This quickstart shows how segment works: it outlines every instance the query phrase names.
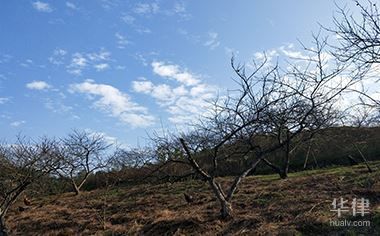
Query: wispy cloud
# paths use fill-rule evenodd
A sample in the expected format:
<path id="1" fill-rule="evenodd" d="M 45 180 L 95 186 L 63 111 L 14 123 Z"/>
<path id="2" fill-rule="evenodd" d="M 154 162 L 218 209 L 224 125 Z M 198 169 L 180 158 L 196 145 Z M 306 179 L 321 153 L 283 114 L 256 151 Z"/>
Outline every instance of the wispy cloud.
<path id="1" fill-rule="evenodd" d="M 50 86 L 52 85 L 50 85 L 44 81 L 33 81 L 31 82 L 26 84 L 26 88 L 33 90 L 46 90 L 52 87 Z"/>
<path id="2" fill-rule="evenodd" d="M 89 67 L 89 66 L 93 66 L 97 71 L 102 71 L 108 68 L 109 68 L 109 64 L 107 62 L 111 60 L 110 56 L 112 56 L 110 52 L 103 49 L 98 52 L 88 53 L 83 53 L 77 52 L 73 54 L 70 62 L 68 66 L 67 67 L 67 72 L 71 74 L 79 76 L 82 75 L 83 70 Z"/>
<path id="3" fill-rule="evenodd" d="M 73 108 L 62 103 L 62 101 L 54 99 L 54 100 L 50 98 L 46 98 L 44 105 L 47 109 L 55 113 L 63 114 L 68 112 L 72 111 Z"/>
<path id="4" fill-rule="evenodd" d="M 12 56 L 8 54 L 0 54 L 0 64 L 8 63 L 12 58 Z"/>
<path id="5" fill-rule="evenodd" d="M 200 81 L 197 77 L 196 75 L 192 74 L 187 71 L 182 69 L 177 65 L 173 64 L 169 64 L 161 61 L 156 61 L 151 64 L 153 69 L 153 72 L 158 75 L 162 77 L 167 77 L 165 78 L 173 79 L 187 86 L 192 86 L 198 84 Z"/>
<path id="6" fill-rule="evenodd" d="M 0 105 L 3 104 L 7 103 L 10 99 L 11 98 L 4 97 L 0 97 Z"/>
<path id="7" fill-rule="evenodd" d="M 186 8 L 184 3 L 182 2 L 175 2 L 174 4 L 173 11 L 176 13 L 184 13 L 186 12 Z"/>
<path id="8" fill-rule="evenodd" d="M 73 10 L 78 10 L 79 9 L 74 3 L 70 2 L 66 2 L 66 7 L 67 7 Z"/>
<path id="9" fill-rule="evenodd" d="M 102 64 L 98 64 L 94 65 L 94 67 L 96 70 L 97 71 L 103 71 L 109 68 L 109 64 L 105 63 L 100 63 Z"/>
<path id="10" fill-rule="evenodd" d="M 196 76 L 181 69 L 178 65 L 172 64 L 167 64 L 163 62 L 152 62 L 152 71 L 163 78 L 173 78 L 179 85 L 170 85 L 165 83 L 157 84 L 144 78 L 139 78 L 141 79 L 132 82 L 132 89 L 136 92 L 148 95 L 155 99 L 158 105 L 164 108 L 170 114 L 169 121 L 177 125 L 182 125 L 193 122 L 208 110 L 210 105 L 208 101 L 216 96 L 217 87 L 202 82 L 197 76 Z"/>
<path id="11" fill-rule="evenodd" d="M 147 80 L 143 78 L 140 78 L 140 80 L 132 82 L 132 86 L 134 90 L 135 91 L 141 93 L 147 94 L 151 96 L 156 99 L 159 104 L 164 105 L 172 104 L 178 96 L 182 96 L 188 94 L 187 90 L 183 85 L 176 88 L 172 88 L 170 85 L 164 84 L 155 85 L 150 81 Z"/>
<path id="12" fill-rule="evenodd" d="M 127 39 L 127 37 L 119 33 L 115 33 L 115 36 L 117 40 L 117 44 L 119 49 L 124 49 L 126 46 L 127 45 L 132 43 Z"/>
<path id="13" fill-rule="evenodd" d="M 90 135 L 95 136 L 102 136 L 107 143 L 112 145 L 116 145 L 116 144 L 123 147 L 126 147 L 127 145 L 128 144 L 119 142 L 118 138 L 107 134 L 108 133 L 103 132 L 95 131 L 91 129 L 85 129 L 85 131 L 90 133 Z"/>
<path id="14" fill-rule="evenodd" d="M 98 97 L 93 104 L 96 108 L 108 113 L 112 116 L 118 118 L 122 122 L 130 125 L 133 127 L 145 127 L 149 126 L 153 124 L 155 120 L 153 116 L 149 114 L 147 108 L 143 107 L 132 101 L 129 95 L 110 85 L 104 84 L 98 84 L 90 80 L 88 80 L 82 83 L 74 84 L 70 85 L 70 91 L 73 92 L 81 93 L 93 96 Z"/>
<path id="15" fill-rule="evenodd" d="M 180 28 L 176 31 L 186 39 L 193 43 L 199 43 L 201 38 L 199 35 L 193 34 L 186 30 L 182 28 Z"/>
<path id="16" fill-rule="evenodd" d="M 49 3 L 44 2 L 40 1 L 36 1 L 32 3 L 33 8 L 40 12 L 42 12 L 49 13 L 53 11 L 53 9 L 49 4 Z"/>
<path id="17" fill-rule="evenodd" d="M 134 25 L 134 24 L 136 20 L 136 18 L 128 14 L 126 14 L 122 16 L 121 19 L 123 22 L 129 25 Z"/>
<path id="18" fill-rule="evenodd" d="M 220 44 L 220 42 L 218 38 L 218 33 L 214 32 L 209 32 L 208 35 L 208 40 L 204 43 L 204 47 L 205 46 L 212 50 L 216 49 Z"/>
<path id="19" fill-rule="evenodd" d="M 67 53 L 67 51 L 63 49 L 58 48 L 54 50 L 52 56 L 51 56 L 48 58 L 49 62 L 53 64 L 58 65 L 64 64 L 65 57 Z"/>
<path id="20" fill-rule="evenodd" d="M 121 18 L 122 22 L 126 23 L 128 25 L 132 28 L 137 32 L 140 34 L 147 34 L 151 33 L 151 30 L 148 28 L 142 25 L 138 24 L 136 18 L 130 14 L 124 14 Z"/>
<path id="21" fill-rule="evenodd" d="M 144 15 L 149 15 L 158 13 L 160 8 L 157 2 L 152 2 L 154 3 L 137 3 L 134 8 L 133 11 L 134 13 Z"/>
<path id="22" fill-rule="evenodd" d="M 80 75 L 82 74 L 82 70 L 87 66 L 87 60 L 85 56 L 80 53 L 74 53 L 72 57 L 71 62 L 68 66 L 68 72 L 75 75 Z"/>
<path id="23" fill-rule="evenodd" d="M 10 123 L 10 126 L 14 127 L 18 127 L 26 123 L 26 121 L 22 120 L 20 121 L 15 121 Z"/>

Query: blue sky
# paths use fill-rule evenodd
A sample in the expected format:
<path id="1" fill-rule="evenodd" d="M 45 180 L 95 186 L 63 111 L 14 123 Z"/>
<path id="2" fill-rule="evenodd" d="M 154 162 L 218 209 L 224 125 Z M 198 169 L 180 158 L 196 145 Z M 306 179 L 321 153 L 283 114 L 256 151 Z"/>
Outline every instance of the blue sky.
<path id="1" fill-rule="evenodd" d="M 3 0 L 0 9 L 0 127 L 2 139 L 12 139 L 19 133 L 34 137 L 43 135 L 63 136 L 75 128 L 104 133 L 108 138 L 130 146 L 143 143 L 147 134 L 161 127 L 177 127 L 194 120 L 208 108 L 204 100 L 211 99 L 217 94 L 235 86 L 231 79 L 234 75 L 230 67 L 230 58 L 233 51 L 238 61 L 247 62 L 260 56 L 263 51 L 274 52 L 274 56 L 299 54 L 298 40 L 311 43 L 311 33 L 319 30 L 318 22 L 327 26 L 332 25 L 332 16 L 336 9 L 334 1 L 328 0 L 311 1 L 291 0 L 282 1 L 276 0 L 263 1 L 243 0 L 234 1 L 198 0 L 187 1 L 173 0 L 141 1 L 105 0 L 81 1 L 21 1 Z M 342 7 L 346 1 L 336 1 Z"/>

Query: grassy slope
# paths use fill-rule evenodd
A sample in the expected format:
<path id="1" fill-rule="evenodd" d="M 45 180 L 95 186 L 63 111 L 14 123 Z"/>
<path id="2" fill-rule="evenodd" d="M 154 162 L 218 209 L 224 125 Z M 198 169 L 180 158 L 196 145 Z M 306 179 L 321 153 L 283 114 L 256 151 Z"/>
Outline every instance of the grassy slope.
<path id="1" fill-rule="evenodd" d="M 29 234 L 72 235 L 79 232 L 85 234 L 107 234 L 111 235 L 126 234 L 133 235 L 137 234 L 148 235 L 182 235 L 195 234 L 214 235 L 218 234 L 225 235 L 280 234 L 331 235 L 344 232 L 350 235 L 355 232 L 361 232 L 370 235 L 380 235 L 380 162 L 372 162 L 372 166 L 376 167 L 376 172 L 369 174 L 363 165 L 351 167 L 342 167 L 294 173 L 286 180 L 281 180 L 275 175 L 256 176 L 246 178 L 243 182 L 233 201 L 236 216 L 234 220 L 222 221 L 218 219 L 218 205 L 205 183 L 198 181 L 190 181 L 171 184 L 130 186 L 97 190 L 89 192 L 84 192 L 81 196 L 76 197 L 69 193 L 59 196 L 53 196 L 40 199 L 33 199 L 33 205 L 25 211 L 19 213 L 18 208 L 22 203 L 17 204 L 11 212 L 8 218 L 8 223 L 14 234 L 25 235 Z M 371 227 L 339 228 L 329 226 L 329 219 L 337 219 L 333 212 L 329 211 L 332 199 L 342 197 L 348 199 L 364 197 L 371 200 L 371 215 L 365 218 L 371 220 Z M 188 192 L 195 196 L 196 203 L 187 205 L 183 197 L 183 192 Z M 229 182 L 232 178 L 222 178 L 224 184 Z"/>

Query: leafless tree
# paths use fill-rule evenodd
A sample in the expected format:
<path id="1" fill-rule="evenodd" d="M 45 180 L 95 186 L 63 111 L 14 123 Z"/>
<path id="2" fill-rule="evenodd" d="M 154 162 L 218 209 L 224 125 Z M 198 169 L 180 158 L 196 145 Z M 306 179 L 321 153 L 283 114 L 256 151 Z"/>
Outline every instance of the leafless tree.
<path id="1" fill-rule="evenodd" d="M 117 169 L 121 170 L 122 169 L 134 168 L 138 168 L 152 162 L 155 158 L 154 157 L 153 149 L 147 146 L 143 148 L 139 147 L 129 149 L 121 148 L 117 148 L 115 151 L 113 161 L 113 166 Z"/>
<path id="2" fill-rule="evenodd" d="M 345 91 L 356 83 L 355 77 L 361 75 L 360 71 L 355 73 L 350 70 L 350 78 L 344 76 L 350 65 L 335 61 L 328 60 L 328 55 L 324 50 L 327 44 L 327 38 L 321 38 L 317 35 L 315 39 L 315 47 L 305 49 L 309 56 L 300 63 L 290 62 L 284 70 L 277 64 L 271 64 L 266 61 L 253 63 L 253 72 L 247 74 L 245 65 L 238 65 L 232 60 L 232 67 L 238 78 L 239 89 L 235 91 L 230 91 L 230 95 L 221 101 L 216 101 L 212 115 L 203 119 L 190 136 L 184 135 L 179 139 L 184 151 L 186 161 L 198 175 L 207 181 L 221 205 L 221 218 L 227 218 L 232 216 L 231 200 L 242 179 L 255 169 L 261 161 L 275 169 L 282 177 L 286 177 L 289 168 L 290 154 L 298 145 L 312 138 L 316 132 L 335 124 L 339 117 L 337 102 Z M 219 161 L 236 156 L 251 163 L 247 167 L 243 168 L 225 192 L 217 180 Z M 280 150 L 284 151 L 284 167 L 280 168 L 267 160 L 266 156 Z M 203 164 L 201 156 L 206 156 L 210 163 L 209 167 Z"/>
<path id="3" fill-rule="evenodd" d="M 270 162 L 264 158 L 263 160 L 266 164 L 274 169 L 282 178 L 286 178 L 288 173 L 291 155 L 303 144 L 314 137 L 319 131 L 332 126 L 336 126 L 338 122 L 344 114 L 341 108 L 336 104 L 345 99 L 344 94 L 350 90 L 359 81 L 364 72 L 352 70 L 349 63 L 343 63 L 333 58 L 326 50 L 327 44 L 327 38 L 315 34 L 313 47 L 307 48 L 303 48 L 308 55 L 301 59 L 294 59 L 288 64 L 287 69 L 284 73 L 284 79 L 276 81 L 276 83 L 280 82 L 290 96 L 266 110 L 264 126 L 267 133 L 274 137 L 278 144 L 282 146 L 281 150 L 284 157 L 282 166 L 278 166 Z"/>
<path id="4" fill-rule="evenodd" d="M 380 63 L 380 13 L 376 1 L 368 0 L 364 3 L 363 1 L 354 1 L 361 15 L 357 16 L 348 9 L 346 8 L 338 7 L 338 15 L 334 17 L 335 28 L 325 28 L 330 32 L 337 36 L 338 43 L 334 48 L 333 53 L 341 62 L 356 62 L 357 68 L 362 70 L 365 68 L 369 71 Z M 353 90 L 362 96 L 362 105 L 380 107 L 380 101 L 366 91 L 366 86 L 359 90 L 357 89 Z"/>
<path id="5" fill-rule="evenodd" d="M 61 152 L 61 159 L 62 163 L 61 168 L 57 171 L 59 175 L 69 178 L 76 195 L 79 195 L 81 189 L 90 175 L 96 171 L 106 167 L 111 162 L 111 155 L 107 152 L 112 144 L 107 143 L 106 140 L 102 134 L 92 133 L 91 132 L 74 130 L 67 138 L 62 139 Z"/>
<path id="6" fill-rule="evenodd" d="M 233 216 L 231 201 L 236 190 L 242 179 L 255 169 L 263 157 L 267 154 L 278 148 L 280 146 L 264 148 L 256 144 L 256 138 L 263 137 L 261 123 L 266 109 L 273 106 L 288 95 L 280 92 L 282 87 L 281 83 L 274 83 L 278 78 L 278 69 L 277 65 L 269 66 L 265 61 L 255 66 L 254 70 L 250 75 L 246 75 L 244 67 L 236 66 L 232 59 L 232 66 L 239 77 L 238 81 L 240 89 L 237 91 L 231 91 L 231 94 L 238 94 L 229 96 L 221 102 L 217 101 L 215 103 L 213 114 L 203 120 L 192 134 L 188 135 L 181 135 L 179 140 L 184 152 L 183 156 L 187 162 L 199 176 L 207 182 L 221 205 L 221 209 L 220 213 L 222 218 L 229 218 Z M 228 158 L 234 154 L 238 154 L 243 158 L 249 159 L 250 163 L 248 167 L 242 170 L 230 185 L 226 192 L 217 179 L 218 175 L 219 161 Z M 210 162 L 210 168 L 206 168 L 199 164 L 201 154 L 204 154 Z M 226 148 L 229 144 L 239 143 L 243 144 L 240 147 L 232 151 Z"/>
<path id="7" fill-rule="evenodd" d="M 10 207 L 28 187 L 42 177 L 50 174 L 59 167 L 59 154 L 57 142 L 54 140 L 46 138 L 42 138 L 39 142 L 35 142 L 22 137 L 18 137 L 17 142 L 13 144 L 4 144 L 0 145 L 0 228 L 0 236 L 8 235 L 5 224 L 5 217 Z"/>
<path id="8" fill-rule="evenodd" d="M 355 1 L 356 5 L 360 12 L 360 17 L 354 16 L 347 8 L 338 7 L 338 16 L 334 17 L 335 29 L 327 29 L 337 34 L 340 45 L 336 54 L 341 61 L 347 62 L 351 60 L 355 60 L 364 63 L 379 63 L 380 61 L 380 17 L 378 8 L 375 1 L 368 0 L 366 4 L 361 1 Z"/>

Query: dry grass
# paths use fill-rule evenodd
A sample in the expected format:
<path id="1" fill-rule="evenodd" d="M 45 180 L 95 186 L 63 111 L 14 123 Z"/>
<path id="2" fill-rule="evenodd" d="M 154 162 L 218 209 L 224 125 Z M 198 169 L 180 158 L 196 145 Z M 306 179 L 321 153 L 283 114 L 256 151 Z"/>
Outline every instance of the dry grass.
<path id="1" fill-rule="evenodd" d="M 88 235 L 237 235 L 323 235 L 361 233 L 371 235 L 379 234 L 380 210 L 380 162 L 371 164 L 378 169 L 373 173 L 367 173 L 364 166 L 344 167 L 323 170 L 309 171 L 292 174 L 284 181 L 274 175 L 249 177 L 244 180 L 233 201 L 235 217 L 233 220 L 225 221 L 218 219 L 218 204 L 205 183 L 198 181 L 179 182 L 172 184 L 146 185 L 122 187 L 86 192 L 79 196 L 75 196 L 69 193 L 40 199 L 33 199 L 33 205 L 25 211 L 21 212 L 17 210 L 21 202 L 12 209 L 7 220 L 13 235 L 73 235 L 77 234 Z M 330 219 L 337 219 L 329 209 L 332 199 L 342 197 L 348 199 L 365 197 L 371 200 L 371 215 L 365 218 L 371 221 L 372 227 L 342 228 L 337 228 L 329 226 Z M 183 196 L 184 191 L 191 193 L 195 198 L 195 204 L 187 204 Z M 222 182 L 226 184 L 230 182 L 232 178 L 223 178 Z"/>

